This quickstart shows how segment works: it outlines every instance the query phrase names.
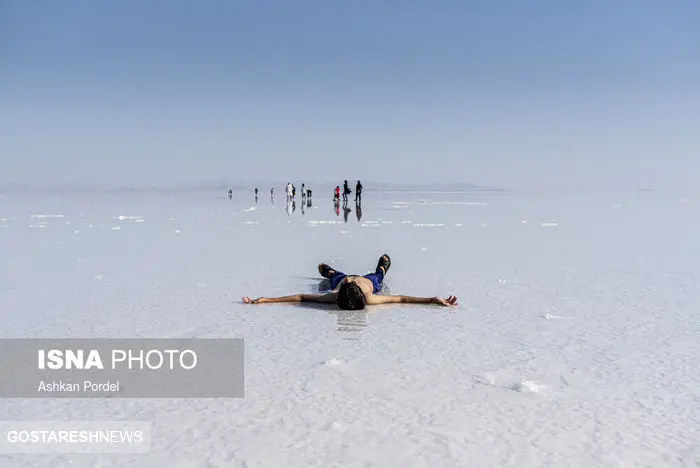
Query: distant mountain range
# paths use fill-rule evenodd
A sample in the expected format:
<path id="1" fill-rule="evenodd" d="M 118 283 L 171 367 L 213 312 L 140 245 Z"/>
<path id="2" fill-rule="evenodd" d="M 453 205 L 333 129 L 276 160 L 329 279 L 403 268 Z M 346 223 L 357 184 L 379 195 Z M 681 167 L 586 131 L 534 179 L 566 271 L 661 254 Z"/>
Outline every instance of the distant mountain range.
<path id="1" fill-rule="evenodd" d="M 472 183 L 426 183 L 422 184 L 380 183 L 364 183 L 363 181 L 364 190 L 371 191 L 443 191 L 447 192 L 454 191 L 466 191 L 503 190 L 498 188 L 492 188 L 480 186 Z"/>
<path id="2" fill-rule="evenodd" d="M 464 191 L 487 190 L 503 190 L 498 188 L 489 188 L 466 182 L 450 183 L 424 183 L 420 184 L 368 181 L 362 181 L 364 191 Z M 251 190 L 257 187 L 261 193 L 269 192 L 270 187 L 275 187 L 276 191 L 283 190 L 288 181 L 249 181 L 251 182 L 218 180 L 187 186 L 181 186 L 180 189 L 211 190 L 226 190 L 231 189 L 235 191 L 240 190 Z M 325 188 L 331 190 L 337 185 L 342 186 L 342 181 L 326 182 L 291 181 L 298 189 L 303 182 L 307 188 Z M 349 181 L 350 188 L 354 191 L 356 180 Z"/>
<path id="3" fill-rule="evenodd" d="M 227 191 L 231 188 L 234 192 L 245 191 L 252 191 L 256 186 L 259 190 L 261 195 L 269 192 L 271 187 L 275 187 L 275 191 L 279 193 L 284 190 L 287 181 L 237 181 L 221 179 L 192 183 L 156 186 L 140 185 L 103 185 L 82 183 L 66 184 L 18 184 L 14 183 L 0 185 L 0 192 L 49 191 L 89 192 L 99 191 L 103 192 L 178 191 Z M 424 183 L 420 184 L 385 182 L 361 181 L 365 191 L 482 191 L 499 191 L 504 190 L 499 188 L 489 188 L 466 182 L 454 183 Z M 335 182 L 307 182 L 306 187 L 315 190 L 331 190 L 337 185 L 342 185 L 342 181 Z M 349 181 L 350 188 L 354 191 L 356 180 Z M 303 181 L 291 181 L 299 189 Z"/>

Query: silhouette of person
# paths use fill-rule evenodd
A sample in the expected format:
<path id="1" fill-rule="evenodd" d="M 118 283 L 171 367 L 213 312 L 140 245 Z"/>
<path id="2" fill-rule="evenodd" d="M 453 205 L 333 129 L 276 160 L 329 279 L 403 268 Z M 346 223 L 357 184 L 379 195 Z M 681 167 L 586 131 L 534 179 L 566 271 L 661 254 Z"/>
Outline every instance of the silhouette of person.
<path id="1" fill-rule="evenodd" d="M 228 194 L 228 198 L 231 199 L 232 199 L 232 191 L 233 190 L 229 189 Z"/>
<path id="2" fill-rule="evenodd" d="M 356 195 L 355 200 L 356 202 L 361 201 L 361 195 L 363 187 L 360 181 L 358 179 L 356 186 Z"/>
<path id="3" fill-rule="evenodd" d="M 348 185 L 348 181 L 346 180 L 344 181 L 343 196 L 343 201 L 347 201 L 348 199 L 348 194 L 352 193 L 351 192 Z"/>

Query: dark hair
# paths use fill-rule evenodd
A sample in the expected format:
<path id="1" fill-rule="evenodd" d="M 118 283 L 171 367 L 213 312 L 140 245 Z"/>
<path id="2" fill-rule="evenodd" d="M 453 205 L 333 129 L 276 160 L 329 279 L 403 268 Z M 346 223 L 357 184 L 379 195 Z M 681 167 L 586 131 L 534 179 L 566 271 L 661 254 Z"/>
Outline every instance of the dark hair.
<path id="1" fill-rule="evenodd" d="M 355 282 L 346 282 L 341 285 L 338 292 L 337 303 L 340 308 L 346 310 L 361 310 L 365 308 L 366 303 L 366 299 L 362 290 Z"/>

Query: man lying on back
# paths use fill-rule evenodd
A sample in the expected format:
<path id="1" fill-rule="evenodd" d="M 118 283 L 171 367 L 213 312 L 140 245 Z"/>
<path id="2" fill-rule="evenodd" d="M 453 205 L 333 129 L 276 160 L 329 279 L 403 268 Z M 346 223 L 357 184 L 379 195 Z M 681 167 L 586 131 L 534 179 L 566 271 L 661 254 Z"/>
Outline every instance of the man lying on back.
<path id="1" fill-rule="evenodd" d="M 329 279 L 331 284 L 331 292 L 324 294 L 298 294 L 272 298 L 262 297 L 255 299 L 246 296 L 242 298 L 244 303 L 251 304 L 290 302 L 302 302 L 335 303 L 343 310 L 362 310 L 367 305 L 372 305 L 392 303 L 404 303 L 435 304 L 443 306 L 457 306 L 457 296 L 452 295 L 446 298 L 434 297 L 418 297 L 398 295 L 384 295 L 378 294 L 381 290 L 383 280 L 391 265 L 390 257 L 385 253 L 379 260 L 375 273 L 368 274 L 363 276 L 346 274 L 335 270 L 323 263 L 318 265 L 319 273 L 325 278 Z"/>

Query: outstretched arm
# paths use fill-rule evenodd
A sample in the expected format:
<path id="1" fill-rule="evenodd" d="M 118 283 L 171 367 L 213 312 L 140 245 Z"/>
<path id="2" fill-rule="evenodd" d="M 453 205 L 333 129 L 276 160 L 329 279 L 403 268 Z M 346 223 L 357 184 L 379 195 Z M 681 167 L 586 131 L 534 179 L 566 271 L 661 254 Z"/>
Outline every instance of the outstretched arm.
<path id="1" fill-rule="evenodd" d="M 262 297 L 256 299 L 252 299 L 247 296 L 242 298 L 242 301 L 247 304 L 275 303 L 286 302 L 314 302 L 329 303 L 336 302 L 336 293 L 329 293 L 327 294 L 298 294 L 272 298 Z"/>
<path id="2" fill-rule="evenodd" d="M 418 297 L 399 295 L 372 295 L 370 300 L 367 302 L 370 304 L 402 303 L 432 304 L 436 304 L 444 306 L 454 306 L 458 305 L 456 296 L 452 295 L 447 298 L 433 297 Z"/>

